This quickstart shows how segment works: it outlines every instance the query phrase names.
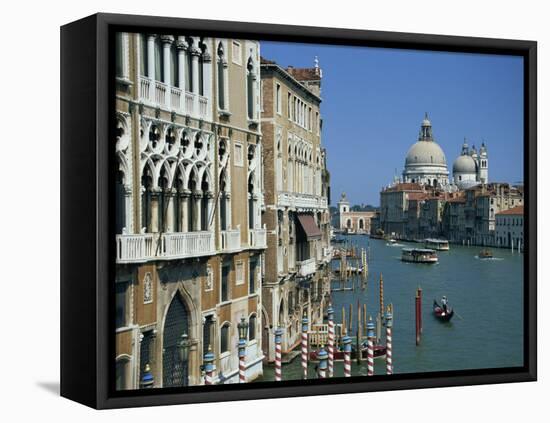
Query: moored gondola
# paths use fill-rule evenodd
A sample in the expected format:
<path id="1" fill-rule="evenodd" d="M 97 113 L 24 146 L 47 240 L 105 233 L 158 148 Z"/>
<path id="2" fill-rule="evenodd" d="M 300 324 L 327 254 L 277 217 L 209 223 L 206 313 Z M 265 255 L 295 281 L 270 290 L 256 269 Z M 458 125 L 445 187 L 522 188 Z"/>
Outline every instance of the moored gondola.
<path id="1" fill-rule="evenodd" d="M 452 318 L 454 314 L 454 310 L 447 304 L 441 305 L 435 300 L 434 299 L 433 308 L 434 316 L 440 320 L 443 321 L 448 321 Z"/>

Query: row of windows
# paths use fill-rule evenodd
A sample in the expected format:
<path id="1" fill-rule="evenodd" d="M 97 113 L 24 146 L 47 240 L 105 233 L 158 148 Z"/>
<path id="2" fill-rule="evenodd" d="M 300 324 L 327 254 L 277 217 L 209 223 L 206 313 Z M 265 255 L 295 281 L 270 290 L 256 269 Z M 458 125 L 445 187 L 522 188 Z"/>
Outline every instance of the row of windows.
<path id="1" fill-rule="evenodd" d="M 508 219 L 502 218 L 498 218 L 496 222 L 497 226 L 523 226 L 523 218 L 512 218 Z"/>
<path id="2" fill-rule="evenodd" d="M 320 131 L 319 124 L 319 113 L 315 111 L 315 118 L 313 115 L 312 107 L 308 105 L 298 97 L 289 92 L 287 99 L 287 118 L 305 129 L 311 131 L 316 130 L 318 135 Z M 275 92 L 275 109 L 278 114 L 282 114 L 282 88 L 280 84 L 276 83 Z"/>

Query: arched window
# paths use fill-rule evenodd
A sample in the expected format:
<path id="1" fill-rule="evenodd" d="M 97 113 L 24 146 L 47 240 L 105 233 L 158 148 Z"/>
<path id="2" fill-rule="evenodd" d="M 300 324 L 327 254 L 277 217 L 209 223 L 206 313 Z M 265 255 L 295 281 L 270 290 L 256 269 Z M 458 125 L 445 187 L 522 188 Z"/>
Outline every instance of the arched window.
<path id="1" fill-rule="evenodd" d="M 147 34 L 140 34 L 140 48 L 139 52 L 140 56 L 140 75 L 143 76 L 148 77 L 148 71 L 147 67 L 148 59 L 147 38 Z"/>
<path id="2" fill-rule="evenodd" d="M 159 81 L 164 82 L 164 66 L 162 54 L 163 54 L 162 42 L 159 36 L 155 38 L 154 50 L 155 72 L 155 79 Z"/>
<path id="3" fill-rule="evenodd" d="M 224 110 L 226 109 L 225 96 L 225 70 L 226 62 L 224 54 L 223 44 L 219 43 L 217 51 L 217 85 L 218 91 L 217 95 L 218 99 L 218 105 L 219 109 Z"/>
<path id="4" fill-rule="evenodd" d="M 256 315 L 254 314 L 252 314 L 249 319 L 249 333 L 248 340 L 250 341 L 255 339 L 256 337 Z"/>
<path id="5" fill-rule="evenodd" d="M 150 167 L 146 165 L 144 169 L 143 174 L 141 179 L 142 191 L 141 208 L 142 222 L 142 226 L 146 232 L 151 232 L 151 208 L 152 198 L 153 176 L 152 171 Z"/>
<path id="6" fill-rule="evenodd" d="M 125 194 L 124 179 L 124 175 L 123 171 L 119 169 L 116 174 L 116 182 L 115 186 L 116 196 L 115 204 L 116 222 L 115 229 L 117 234 L 121 234 L 126 226 L 126 207 Z"/>
<path id="7" fill-rule="evenodd" d="M 248 214 L 249 228 L 254 230 L 255 226 L 255 210 L 254 187 L 254 173 L 252 172 L 249 177 L 248 180 L 248 193 L 249 201 Z"/>
<path id="8" fill-rule="evenodd" d="M 129 389 L 128 382 L 128 376 L 130 373 L 129 365 L 130 363 L 129 357 L 125 356 L 116 359 L 116 390 L 120 390 Z"/>
<path id="9" fill-rule="evenodd" d="M 169 188 L 168 181 L 168 175 L 166 167 L 162 166 L 161 170 L 158 183 L 160 190 L 158 197 L 158 227 L 160 232 L 166 232 L 168 229 L 166 224 L 166 220 L 168 200 L 167 193 Z"/>
<path id="10" fill-rule="evenodd" d="M 255 109 L 254 105 L 255 93 L 254 87 L 255 81 L 254 68 L 252 58 L 249 58 L 247 65 L 247 88 L 248 110 L 248 119 L 254 119 L 255 115 Z"/>
<path id="11" fill-rule="evenodd" d="M 220 353 L 222 354 L 229 351 L 229 346 L 230 328 L 230 324 L 227 322 L 222 325 L 222 326 L 220 330 Z"/>
<path id="12" fill-rule="evenodd" d="M 201 200 L 201 227 L 200 229 L 204 231 L 208 230 L 209 224 L 209 217 L 210 219 L 208 207 L 209 197 L 209 185 L 206 172 L 204 172 L 203 178 L 201 184 L 202 197 Z"/>

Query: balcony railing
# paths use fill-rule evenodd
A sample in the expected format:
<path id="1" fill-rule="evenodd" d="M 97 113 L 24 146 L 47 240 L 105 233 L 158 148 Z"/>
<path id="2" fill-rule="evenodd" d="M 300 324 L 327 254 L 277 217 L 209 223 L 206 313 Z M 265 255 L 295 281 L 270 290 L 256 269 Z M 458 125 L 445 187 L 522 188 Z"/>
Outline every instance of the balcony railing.
<path id="1" fill-rule="evenodd" d="M 262 249 L 267 247 L 267 231 L 264 225 L 264 228 L 258 229 L 249 229 L 249 248 L 255 248 Z"/>
<path id="2" fill-rule="evenodd" d="M 147 234 L 117 235 L 116 239 L 117 251 L 117 263 L 135 263 L 144 262 L 155 259 L 159 260 L 174 259 L 180 259 L 212 255 L 216 252 L 214 242 L 214 233 L 207 231 L 198 231 L 200 232 L 155 234 Z"/>
<path id="3" fill-rule="evenodd" d="M 278 195 L 277 202 L 279 206 L 287 207 L 291 207 L 301 209 L 326 209 L 328 205 L 327 198 L 325 197 L 307 194 L 294 193 L 288 192 L 280 192 Z"/>
<path id="4" fill-rule="evenodd" d="M 202 119 L 208 119 L 209 115 L 209 107 L 210 103 L 208 97 L 200 96 L 195 93 L 182 91 L 179 87 L 171 86 L 159 81 L 154 81 L 149 78 L 144 76 L 140 76 L 140 98 L 143 102 L 152 106 Z"/>
<path id="5" fill-rule="evenodd" d="M 315 273 L 316 271 L 316 260 L 315 258 L 311 258 L 306 260 L 298 262 L 297 261 L 298 272 L 297 272 L 299 276 L 306 277 Z"/>
<path id="6" fill-rule="evenodd" d="M 221 247 L 222 251 L 227 252 L 237 251 L 241 249 L 241 237 L 240 228 L 228 230 L 221 232 Z"/>
<path id="7" fill-rule="evenodd" d="M 116 240 L 116 259 L 118 263 L 135 262 L 143 262 L 150 258 L 154 255 L 154 248 L 156 244 L 154 241 L 154 234 L 137 234 L 135 235 L 117 235 Z"/>

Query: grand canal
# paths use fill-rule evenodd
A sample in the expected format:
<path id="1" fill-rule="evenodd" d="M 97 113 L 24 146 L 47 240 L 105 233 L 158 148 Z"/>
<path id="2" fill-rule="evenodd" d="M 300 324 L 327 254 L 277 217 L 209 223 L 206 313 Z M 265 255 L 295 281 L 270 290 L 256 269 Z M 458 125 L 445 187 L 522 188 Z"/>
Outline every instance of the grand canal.
<path id="1" fill-rule="evenodd" d="M 405 263 L 400 260 L 401 247 L 419 245 L 405 243 L 391 246 L 383 240 L 371 239 L 367 236 L 358 235 L 344 237 L 351 245 L 369 250 L 369 273 L 365 290 L 357 281 L 354 291 L 338 291 L 331 294 L 337 324 L 342 321 L 341 309 L 345 307 L 347 317 L 349 304 L 353 305 L 353 323 L 355 328 L 357 302 L 367 305 L 367 314 L 374 318 L 379 309 L 378 278 L 383 273 L 385 304 L 393 303 L 394 309 L 393 352 L 394 373 L 405 373 L 521 366 L 523 361 L 523 255 L 503 249 L 493 249 L 494 259 L 481 260 L 476 257 L 481 248 L 452 245 L 449 252 L 439 252 L 439 263 L 434 265 Z M 456 313 L 451 322 L 441 323 L 432 316 L 432 304 L 434 299 L 440 299 L 443 295 L 447 296 Z M 414 303 L 415 291 L 419 286 L 423 292 L 423 332 L 420 346 L 415 345 L 415 326 Z M 301 379 L 300 357 L 283 367 L 283 379 Z M 359 365 L 353 361 L 352 375 L 367 375 L 366 362 Z M 375 374 L 385 373 L 384 359 L 376 359 L 375 364 Z M 273 366 L 264 366 L 263 380 L 273 380 Z M 343 376 L 343 364 L 339 361 L 335 366 L 335 376 Z M 340 279 L 334 279 L 332 283 L 333 289 L 341 286 Z M 310 363 L 310 377 L 315 377 L 315 364 Z M 352 286 L 348 279 L 347 286 Z"/>

